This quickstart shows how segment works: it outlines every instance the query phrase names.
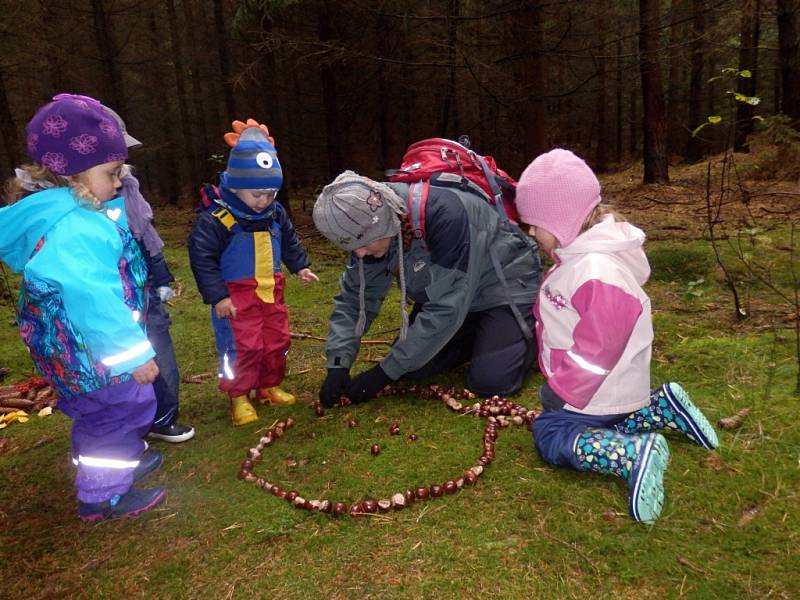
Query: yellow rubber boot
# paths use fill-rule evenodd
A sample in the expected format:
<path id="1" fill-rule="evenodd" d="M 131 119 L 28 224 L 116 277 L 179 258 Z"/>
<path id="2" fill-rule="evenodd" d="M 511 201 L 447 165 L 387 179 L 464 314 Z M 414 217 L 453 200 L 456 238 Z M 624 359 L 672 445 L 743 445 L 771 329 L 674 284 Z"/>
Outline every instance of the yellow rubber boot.
<path id="1" fill-rule="evenodd" d="M 234 426 L 240 426 L 258 420 L 258 416 L 256 411 L 246 396 L 239 396 L 237 397 L 231 398 L 231 418 Z"/>
<path id="2" fill-rule="evenodd" d="M 259 391 L 259 396 L 260 400 L 263 404 L 278 405 L 289 405 L 294 404 L 296 400 L 295 396 L 290 393 L 283 390 L 278 386 L 267 388 L 261 388 Z"/>

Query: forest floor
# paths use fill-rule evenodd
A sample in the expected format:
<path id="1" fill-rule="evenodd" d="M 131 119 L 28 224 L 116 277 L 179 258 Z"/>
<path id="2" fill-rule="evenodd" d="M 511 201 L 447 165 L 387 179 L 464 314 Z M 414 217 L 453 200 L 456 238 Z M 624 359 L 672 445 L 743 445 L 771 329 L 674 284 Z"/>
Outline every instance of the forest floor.
<path id="1" fill-rule="evenodd" d="M 668 433 L 672 461 L 665 477 L 666 503 L 661 519 L 647 527 L 628 518 L 625 482 L 553 468 L 539 459 L 523 426 L 500 430 L 495 461 L 472 487 L 395 512 L 360 518 L 338 518 L 302 511 L 236 478 L 247 451 L 275 421 L 293 415 L 297 424 L 265 452 L 255 472 L 308 498 L 356 501 L 458 477 L 481 453 L 482 420 L 453 414 L 439 403 L 409 395 L 315 415 L 311 407 L 325 373 L 323 338 L 344 257 L 315 233 L 308 214 L 295 210 L 294 218 L 322 283 L 303 289 L 291 276 L 286 293 L 292 332 L 313 337 L 293 340 L 285 383 L 299 398 L 292 408 L 259 408 L 260 420 L 242 428 L 231 427 L 225 402 L 211 381 L 181 384 L 182 421 L 196 426 L 196 439 L 180 445 L 153 444 L 165 454 L 165 465 L 148 483 L 168 488 L 167 502 L 142 518 L 87 526 L 76 519 L 68 419 L 59 413 L 10 425 L 0 433 L 0 593 L 3 598 L 466 598 L 800 598 L 797 551 L 800 540 L 800 437 L 797 426 L 797 367 L 794 299 L 797 242 L 787 221 L 798 216 L 798 182 L 786 179 L 747 179 L 724 193 L 717 156 L 707 194 L 706 164 L 672 168 L 670 185 L 643 186 L 639 167 L 602 177 L 606 198 L 648 234 L 647 250 L 654 273 L 646 288 L 652 299 L 656 337 L 651 381 L 679 380 L 714 423 L 747 407 L 751 412 L 738 429 L 720 431 L 721 448 L 711 453 Z M 192 211 L 157 207 L 158 222 L 180 293 L 171 306 L 175 344 L 183 377 L 215 372 L 216 360 L 207 311 L 196 290 L 184 248 Z M 5 383 L 21 381 L 35 374 L 13 323 L 13 302 L 0 306 L 0 365 L 12 370 Z M 732 294 L 710 244 L 707 205 L 721 200 L 720 215 L 711 221 L 720 237 L 720 253 L 749 318 L 737 319 Z M 399 322 L 394 295 L 368 337 L 392 340 Z M 541 376 L 534 373 L 514 400 L 535 409 Z M 354 370 L 367 368 L 386 353 L 386 345 L 366 345 Z M 438 382 L 463 387 L 463 372 L 453 372 Z M 402 435 L 390 437 L 387 424 L 398 421 Z M 369 453 L 373 443 L 383 447 L 379 456 Z"/>

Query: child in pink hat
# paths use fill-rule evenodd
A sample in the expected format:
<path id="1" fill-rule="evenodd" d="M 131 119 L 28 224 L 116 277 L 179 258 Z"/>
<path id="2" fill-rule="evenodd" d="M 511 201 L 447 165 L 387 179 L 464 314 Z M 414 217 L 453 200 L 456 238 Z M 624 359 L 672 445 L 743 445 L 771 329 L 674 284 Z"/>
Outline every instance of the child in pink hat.
<path id="1" fill-rule="evenodd" d="M 617 475 L 629 483 L 629 512 L 636 521 L 653 522 L 660 516 L 664 498 L 663 477 L 670 456 L 667 441 L 658 431 L 667 428 L 678 431 L 698 445 L 713 450 L 719 441 L 711 424 L 678 383 L 666 383 L 650 391 L 650 364 L 653 333 L 649 298 L 642 288 L 651 271 L 642 247 L 646 235 L 603 205 L 599 181 L 586 163 L 569 150 L 555 149 L 536 158 L 524 171 L 518 183 L 516 203 L 522 222 L 554 264 L 543 280 L 535 308 L 540 370 L 547 379 L 538 392 L 545 412 L 533 423 L 534 444 L 545 462 L 582 471 Z"/>

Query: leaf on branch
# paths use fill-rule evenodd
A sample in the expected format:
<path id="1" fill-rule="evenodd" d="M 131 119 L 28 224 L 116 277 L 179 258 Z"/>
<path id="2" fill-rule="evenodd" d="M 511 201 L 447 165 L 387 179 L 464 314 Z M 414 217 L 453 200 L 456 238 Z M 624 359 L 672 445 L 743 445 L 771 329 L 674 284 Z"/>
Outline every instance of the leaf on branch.
<path id="1" fill-rule="evenodd" d="M 699 132 L 710 123 L 704 122 L 692 131 L 691 135 L 692 137 L 696 137 Z"/>
<path id="2" fill-rule="evenodd" d="M 712 124 L 718 124 L 722 121 L 722 117 L 719 115 L 710 115 L 712 116 L 708 116 L 708 122 Z"/>
<path id="3" fill-rule="evenodd" d="M 738 72 L 738 76 L 742 77 L 743 78 L 751 78 L 753 73 L 749 70 L 742 70 Z"/>

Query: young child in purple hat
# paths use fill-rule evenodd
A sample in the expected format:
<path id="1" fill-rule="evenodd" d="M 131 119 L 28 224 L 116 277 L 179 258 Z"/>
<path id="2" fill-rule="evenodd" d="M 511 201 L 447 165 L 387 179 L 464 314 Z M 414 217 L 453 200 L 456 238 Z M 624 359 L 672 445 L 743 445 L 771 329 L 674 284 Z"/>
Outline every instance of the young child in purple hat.
<path id="1" fill-rule="evenodd" d="M 588 165 L 569 150 L 555 149 L 536 158 L 524 171 L 517 187 L 516 204 L 521 220 L 541 249 L 555 262 L 544 278 L 534 310 L 541 371 L 547 380 L 538 393 L 545 411 L 533 423 L 534 444 L 545 462 L 581 471 L 615 475 L 628 481 L 630 514 L 635 520 L 651 523 L 659 517 L 664 501 L 663 478 L 670 457 L 666 439 L 657 431 L 670 429 L 680 432 L 696 444 L 711 450 L 719 444 L 713 427 L 679 384 L 671 382 L 650 391 L 650 363 L 653 332 L 649 298 L 642 288 L 651 271 L 642 246 L 646 235 L 601 203 L 601 185 Z"/>
<path id="2" fill-rule="evenodd" d="M 145 304 L 146 263 L 127 225 L 124 203 L 117 195 L 123 163 L 128 153 L 121 129 L 94 98 L 62 94 L 38 109 L 26 128 L 28 154 L 34 163 L 18 168 L 6 187 L 11 205 L 0 209 L 0 259 L 23 276 L 16 312 L 20 333 L 39 372 L 58 393 L 58 408 L 73 420 L 72 437 L 73 462 L 77 465 L 76 485 L 80 519 L 88 521 L 135 516 L 152 508 L 165 499 L 164 488 L 137 489 L 132 485 L 159 467 L 163 459 L 159 453 L 146 449 L 142 438 L 151 426 L 156 405 L 152 383 L 158 374 L 155 353 L 145 333 L 142 316 Z"/>

